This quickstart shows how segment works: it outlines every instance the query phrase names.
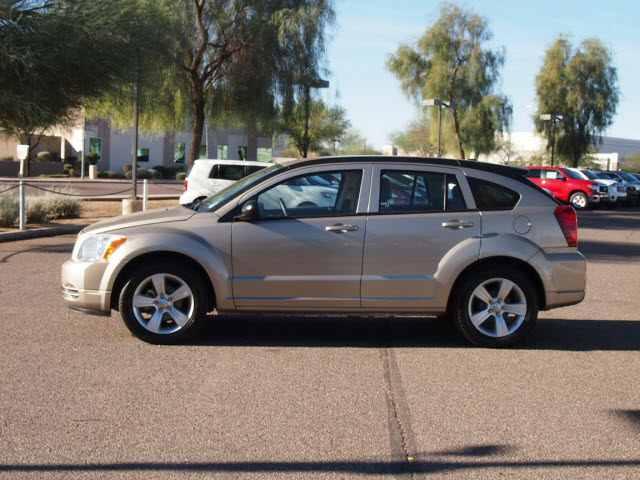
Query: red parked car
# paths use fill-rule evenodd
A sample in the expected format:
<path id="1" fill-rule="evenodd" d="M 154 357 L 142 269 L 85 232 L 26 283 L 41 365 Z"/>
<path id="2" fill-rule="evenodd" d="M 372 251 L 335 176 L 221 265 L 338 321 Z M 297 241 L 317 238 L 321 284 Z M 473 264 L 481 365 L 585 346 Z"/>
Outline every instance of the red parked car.
<path id="1" fill-rule="evenodd" d="M 554 197 L 563 202 L 572 204 L 576 209 L 584 209 L 609 200 L 608 190 L 606 185 L 600 184 L 594 181 L 584 179 L 577 173 L 565 168 L 557 167 L 526 167 L 530 170 L 527 176 L 532 182 L 541 187 L 550 191 Z"/>

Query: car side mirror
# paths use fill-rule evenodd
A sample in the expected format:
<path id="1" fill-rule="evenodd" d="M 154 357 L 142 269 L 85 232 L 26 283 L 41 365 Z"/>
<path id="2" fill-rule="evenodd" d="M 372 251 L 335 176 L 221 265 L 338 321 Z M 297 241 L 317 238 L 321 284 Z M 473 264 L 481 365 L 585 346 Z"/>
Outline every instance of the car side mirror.
<path id="1" fill-rule="evenodd" d="M 259 216 L 259 207 L 257 201 L 253 200 L 249 200 L 242 206 L 241 213 L 235 218 L 242 221 L 251 221 L 257 219 Z"/>

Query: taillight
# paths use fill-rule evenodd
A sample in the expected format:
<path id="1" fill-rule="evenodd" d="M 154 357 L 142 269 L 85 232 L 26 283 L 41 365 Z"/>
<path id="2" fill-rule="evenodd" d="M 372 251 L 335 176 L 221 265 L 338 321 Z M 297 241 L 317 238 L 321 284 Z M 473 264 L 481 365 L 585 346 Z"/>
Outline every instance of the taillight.
<path id="1" fill-rule="evenodd" d="M 185 179 L 184 187 L 186 191 L 188 188 L 188 179 Z"/>
<path id="2" fill-rule="evenodd" d="M 562 205 L 564 206 L 559 206 L 555 209 L 554 214 L 564 235 L 569 247 L 578 247 L 578 226 L 576 210 L 572 206 Z"/>

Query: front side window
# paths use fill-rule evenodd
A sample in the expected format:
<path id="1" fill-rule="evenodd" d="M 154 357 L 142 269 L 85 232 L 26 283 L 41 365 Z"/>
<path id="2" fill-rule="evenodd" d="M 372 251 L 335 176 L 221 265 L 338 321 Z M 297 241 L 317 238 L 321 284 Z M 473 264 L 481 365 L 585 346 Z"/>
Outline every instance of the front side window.
<path id="1" fill-rule="evenodd" d="M 356 213 L 362 179 L 362 170 L 350 170 L 346 171 L 313 173 L 290 178 L 265 191 L 258 195 L 257 200 L 260 218 L 266 219 L 285 218 L 306 218 L 347 215 L 352 215 Z"/>
<path id="2" fill-rule="evenodd" d="M 482 211 L 499 210 L 510 210 L 514 208 L 520 199 L 520 194 L 508 188 L 498 184 L 484 180 L 472 177 L 467 177 L 478 209 Z"/>
<path id="3" fill-rule="evenodd" d="M 465 210 L 466 206 L 456 175 L 441 173 L 386 170 L 381 172 L 379 202 L 379 212 L 384 214 L 397 213 L 417 213 L 446 211 Z"/>
<path id="4" fill-rule="evenodd" d="M 562 175 L 562 174 L 555 170 L 543 170 L 542 173 L 542 177 L 543 179 L 552 180 L 562 180 L 566 178 Z"/>

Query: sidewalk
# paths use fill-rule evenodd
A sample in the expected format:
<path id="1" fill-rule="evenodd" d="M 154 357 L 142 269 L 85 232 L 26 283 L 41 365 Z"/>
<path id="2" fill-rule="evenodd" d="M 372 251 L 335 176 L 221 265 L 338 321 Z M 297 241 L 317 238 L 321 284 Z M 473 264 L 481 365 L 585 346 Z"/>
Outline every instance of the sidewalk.
<path id="1" fill-rule="evenodd" d="M 67 225 L 55 227 L 40 228 L 28 230 L 7 232 L 0 232 L 0 243 L 47 237 L 69 234 L 76 234 L 89 224 L 79 224 L 77 225 Z"/>

